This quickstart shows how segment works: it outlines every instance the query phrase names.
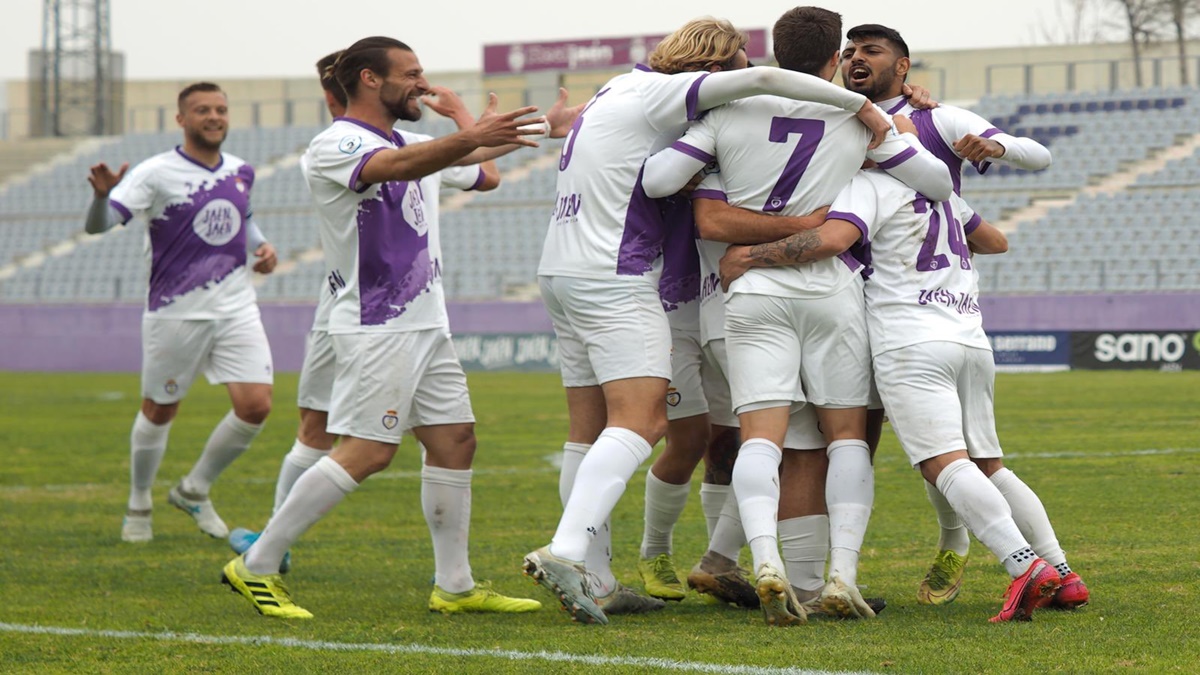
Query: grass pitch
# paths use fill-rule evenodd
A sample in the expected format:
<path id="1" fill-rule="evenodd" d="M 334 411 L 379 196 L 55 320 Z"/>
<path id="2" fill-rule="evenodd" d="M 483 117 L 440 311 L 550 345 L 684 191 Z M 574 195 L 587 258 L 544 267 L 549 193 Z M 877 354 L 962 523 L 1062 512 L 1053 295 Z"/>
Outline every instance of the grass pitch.
<path id="1" fill-rule="evenodd" d="M 7 672 L 599 672 L 778 672 L 782 670 L 898 672 L 1195 672 L 1200 646 L 1200 413 L 1200 373 L 1072 373 L 1000 376 L 997 388 L 999 430 L 1011 467 L 1042 496 L 1073 566 L 1092 589 L 1092 604 L 1074 613 L 1039 612 L 1032 623 L 990 625 L 1008 578 L 984 547 L 974 542 L 963 593 L 945 609 L 918 606 L 913 595 L 936 546 L 936 523 L 916 472 L 908 468 L 893 436 L 887 432 L 877 460 L 876 506 L 864 549 L 860 581 L 890 604 L 877 622 L 819 621 L 791 629 L 768 629 L 758 613 L 707 604 L 694 596 L 653 615 L 614 618 L 608 627 L 572 625 L 548 595 L 519 574 L 521 555 L 549 540 L 560 512 L 553 456 L 559 452 L 566 428 L 565 404 L 555 375 L 485 373 L 471 376 L 479 440 L 473 496 L 472 561 L 476 579 L 492 579 L 500 591 L 541 599 L 543 611 L 517 616 L 444 616 L 426 611 L 433 555 L 419 502 L 419 456 L 407 441 L 390 469 L 366 483 L 299 541 L 288 581 L 298 602 L 317 616 L 307 623 L 265 619 L 217 582 L 231 552 L 166 503 L 167 487 L 185 473 L 228 404 L 222 389 L 198 386 L 180 408 L 155 492 L 154 541 L 143 546 L 120 543 L 119 528 L 128 486 L 128 434 L 139 401 L 136 375 L 0 374 L 0 623 L 0 671 Z M 261 527 L 271 508 L 276 470 L 293 439 L 295 376 L 278 378 L 275 411 L 260 439 L 214 486 L 213 501 L 230 526 Z M 645 469 L 634 478 L 614 515 L 614 567 L 623 582 L 640 588 L 635 569 L 640 534 Z M 686 571 L 706 544 L 697 481 L 675 539 L 677 563 Z"/>

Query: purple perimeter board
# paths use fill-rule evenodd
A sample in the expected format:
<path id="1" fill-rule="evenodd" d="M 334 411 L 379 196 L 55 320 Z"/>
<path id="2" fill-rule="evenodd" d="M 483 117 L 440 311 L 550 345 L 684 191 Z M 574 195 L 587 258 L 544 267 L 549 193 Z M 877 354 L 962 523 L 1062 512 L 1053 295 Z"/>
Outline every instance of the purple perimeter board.
<path id="1" fill-rule="evenodd" d="M 0 371 L 57 371 L 140 372 L 141 347 L 140 336 L 142 309 L 141 305 L 0 305 Z M 980 302 L 986 330 L 992 331 L 1107 331 L 1200 330 L 1200 293 L 983 297 Z M 459 335 L 551 333 L 552 326 L 541 302 L 489 302 L 449 302 L 448 309 L 452 330 Z M 278 372 L 295 372 L 302 364 L 304 339 L 312 323 L 313 306 L 301 304 L 263 304 L 262 313 Z"/>

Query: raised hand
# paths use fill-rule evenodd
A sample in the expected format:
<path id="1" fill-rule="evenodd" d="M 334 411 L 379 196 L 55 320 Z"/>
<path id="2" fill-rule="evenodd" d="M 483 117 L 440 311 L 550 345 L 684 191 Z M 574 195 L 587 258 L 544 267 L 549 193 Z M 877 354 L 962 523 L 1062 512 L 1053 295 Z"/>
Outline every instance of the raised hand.
<path id="1" fill-rule="evenodd" d="M 566 88 L 560 88 L 558 98 L 554 105 L 546 112 L 545 117 L 550 126 L 548 137 L 553 138 L 564 138 L 586 105 L 586 102 L 567 108 L 568 92 Z"/>
<path id="2" fill-rule="evenodd" d="M 91 166 L 88 181 L 91 185 L 97 198 L 106 198 L 114 187 L 122 180 L 129 167 L 128 163 L 123 163 L 115 174 L 112 171 L 104 162 Z"/>
<path id="3" fill-rule="evenodd" d="M 931 98 L 931 92 L 927 89 L 919 85 L 914 85 L 904 84 L 902 88 L 902 94 L 909 99 L 909 104 L 916 109 L 930 109 L 938 107 L 939 103 Z"/>
<path id="4" fill-rule="evenodd" d="M 254 256 L 259 260 L 254 264 L 252 269 L 256 272 L 264 274 L 270 274 L 275 268 L 277 264 L 277 253 L 274 247 L 269 243 L 262 243 L 254 252 Z"/>
<path id="5" fill-rule="evenodd" d="M 537 143 L 525 137 L 541 135 L 544 129 L 545 117 L 522 117 L 538 111 L 537 106 L 528 106 L 504 113 L 497 113 L 498 98 L 495 93 L 489 93 L 489 102 L 483 113 L 471 128 L 464 130 L 471 133 L 480 147 L 495 147 L 510 144 L 515 144 L 531 147 L 538 147 Z"/>
<path id="6" fill-rule="evenodd" d="M 873 149 L 878 147 L 882 143 L 886 136 L 892 129 L 891 124 L 887 117 L 879 112 L 874 103 L 868 100 L 856 115 L 859 120 L 873 132 L 873 140 L 868 144 L 868 149 Z"/>
<path id="7" fill-rule="evenodd" d="M 953 146 L 954 151 L 965 160 L 972 162 L 980 162 L 988 159 L 999 158 L 1004 155 L 1005 149 L 1001 144 L 993 140 L 972 134 L 967 134 L 955 142 Z"/>
<path id="8" fill-rule="evenodd" d="M 421 102 L 426 106 L 438 114 L 453 120 L 461 129 L 471 126 L 475 121 L 460 97 L 453 91 L 445 87 L 434 86 L 429 89 L 428 93 L 420 97 Z"/>

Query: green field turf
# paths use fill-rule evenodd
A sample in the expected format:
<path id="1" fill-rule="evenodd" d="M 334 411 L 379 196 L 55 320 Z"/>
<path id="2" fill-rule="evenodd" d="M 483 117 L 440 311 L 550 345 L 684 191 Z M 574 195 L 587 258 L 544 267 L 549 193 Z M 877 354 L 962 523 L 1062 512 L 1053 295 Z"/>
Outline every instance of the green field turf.
<path id="1" fill-rule="evenodd" d="M 519 574 L 522 554 L 549 541 L 559 515 L 557 472 L 548 460 L 559 452 L 567 424 L 556 375 L 487 373 L 471 376 L 479 438 L 473 498 L 472 561 L 477 579 L 492 579 L 501 591 L 538 598 L 547 608 L 518 616 L 443 616 L 426 611 L 432 569 L 431 546 L 419 504 L 419 453 L 407 442 L 388 471 L 369 480 L 295 546 L 289 583 L 298 602 L 317 616 L 307 623 L 266 619 L 218 583 L 222 566 L 231 556 L 224 543 L 203 536 L 188 518 L 166 504 L 166 491 L 191 465 L 211 428 L 229 408 L 222 389 L 198 385 L 180 409 L 156 488 L 155 541 L 144 546 L 120 543 L 119 529 L 128 487 L 128 433 L 139 400 L 135 375 L 0 374 L 0 672 L 463 672 L 516 673 L 767 672 L 787 668 L 821 671 L 1008 673 L 1039 672 L 1197 672 L 1200 636 L 1200 373 L 1074 373 L 1000 376 L 997 415 L 1010 466 L 1041 494 L 1072 564 L 1092 588 L 1092 604 L 1074 613 L 1039 612 L 1032 623 L 990 625 L 1008 580 L 1001 566 L 976 542 L 962 595 L 945 609 L 918 606 L 913 594 L 936 547 L 937 526 L 919 481 L 888 431 L 877 461 L 877 498 L 858 579 L 890 604 L 877 622 L 819 621 L 791 629 L 767 628 L 758 613 L 707 604 L 694 596 L 653 615 L 614 618 L 608 627 L 572 625 L 544 591 Z M 253 447 L 215 485 L 213 501 L 230 526 L 261 527 L 271 507 L 276 470 L 294 435 L 295 376 L 279 377 L 275 412 Z M 614 515 L 614 567 L 624 582 L 635 586 L 645 470 L 636 475 Z M 705 546 L 697 483 L 675 536 L 677 561 L 686 570 Z"/>

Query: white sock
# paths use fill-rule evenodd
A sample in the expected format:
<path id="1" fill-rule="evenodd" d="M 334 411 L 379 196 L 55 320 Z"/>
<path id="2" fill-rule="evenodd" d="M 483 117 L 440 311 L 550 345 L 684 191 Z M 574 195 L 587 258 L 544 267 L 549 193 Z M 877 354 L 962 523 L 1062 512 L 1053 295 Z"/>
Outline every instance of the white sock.
<path id="1" fill-rule="evenodd" d="M 435 562 L 435 583 L 443 590 L 449 593 L 461 593 L 472 589 L 475 585 L 469 564 L 468 543 L 471 509 L 471 487 L 472 471 L 424 466 L 422 470 L 421 497 L 423 512 L 432 538 Z"/>
<path id="2" fill-rule="evenodd" d="M 831 529 L 828 515 L 809 515 L 778 521 L 779 538 L 786 575 L 793 587 L 808 592 L 818 592 L 823 588 L 825 581 L 825 567 L 829 546 Z"/>
<path id="3" fill-rule="evenodd" d="M 782 564 L 777 545 L 777 516 L 780 492 L 779 471 L 783 454 L 778 446 L 766 439 L 754 438 L 743 442 L 732 472 L 732 486 L 737 497 L 744 531 L 754 557 L 754 568 L 756 572 L 762 564 L 769 562 L 781 569 Z"/>
<path id="4" fill-rule="evenodd" d="M 651 446 L 639 435 L 628 429 L 611 427 L 605 429 L 579 465 L 577 475 L 558 527 L 550 546 L 552 554 L 572 561 L 583 561 L 590 543 L 607 520 L 633 474 L 652 452 Z"/>
<path id="5" fill-rule="evenodd" d="M 746 543 L 746 537 L 742 522 L 737 498 L 735 492 L 730 489 L 709 543 L 709 550 L 737 562 L 741 549 Z"/>
<path id="6" fill-rule="evenodd" d="M 131 487 L 128 505 L 129 511 L 148 511 L 152 509 L 152 487 L 159 467 L 166 448 L 171 422 L 161 425 L 155 425 L 140 410 L 135 418 L 130 437 L 131 457 Z"/>
<path id="7" fill-rule="evenodd" d="M 962 556 L 966 556 L 969 551 L 970 542 L 968 532 L 962 520 L 954 510 L 953 506 L 949 503 L 935 485 L 923 481 L 928 499 L 935 510 L 940 528 L 939 542 L 938 546 L 939 550 L 951 550 Z"/>
<path id="8" fill-rule="evenodd" d="M 1008 468 L 1002 468 L 991 476 L 990 480 L 999 490 L 1011 508 L 1013 518 L 1021 532 L 1029 542 L 1032 549 L 1051 565 L 1056 567 L 1066 564 L 1066 556 L 1059 544 L 1055 532 L 1046 512 L 1043 504 L 1035 492 Z"/>
<path id="9" fill-rule="evenodd" d="M 285 456 L 282 462 L 277 480 L 273 513 L 279 510 L 297 479 L 308 469 L 323 457 L 328 455 L 330 451 L 313 448 L 296 439 L 290 451 Z"/>
<path id="10" fill-rule="evenodd" d="M 872 509 L 874 493 L 874 477 L 867 443 L 862 440 L 838 440 L 830 443 L 827 449 L 829 461 L 826 483 L 826 497 L 828 512 L 830 555 L 829 577 L 838 577 L 848 585 L 855 586 L 859 556 Z"/>
<path id="11" fill-rule="evenodd" d="M 640 554 L 643 559 L 652 558 L 664 553 L 668 554 L 672 553 L 672 539 L 673 529 L 685 508 L 690 489 L 690 482 L 679 485 L 670 484 L 656 477 L 651 468 L 647 473 L 645 490 L 644 531 Z"/>
<path id="12" fill-rule="evenodd" d="M 589 545 L 584 558 L 584 566 L 589 572 L 589 579 L 593 592 L 600 598 L 610 593 L 615 589 L 617 582 L 611 568 L 611 518 L 599 529 Z M 592 445 L 572 442 L 566 442 L 564 446 L 559 481 L 559 489 L 561 504 L 565 507 L 569 499 L 579 467 Z"/>
<path id="13" fill-rule="evenodd" d="M 297 539 L 346 496 L 357 488 L 358 484 L 343 467 L 326 455 L 298 479 L 281 508 L 271 518 L 260 537 L 245 555 L 245 565 L 251 573 L 261 575 L 276 574 L 284 555 Z"/>
<path id="14" fill-rule="evenodd" d="M 1015 552 L 1029 546 L 1012 518 L 1011 511 L 1003 496 L 976 465 L 967 459 L 959 459 L 951 463 L 942 470 L 937 479 L 937 487 L 977 538 L 1002 562 Z"/>
<path id="15" fill-rule="evenodd" d="M 614 591 L 618 584 L 612 569 L 612 551 L 611 516 L 598 529 L 596 535 L 589 545 L 583 561 L 588 573 L 589 580 L 593 593 L 597 597 L 605 597 Z"/>
<path id="16" fill-rule="evenodd" d="M 563 447 L 562 463 L 560 468 L 559 485 L 560 503 L 565 507 L 568 501 L 580 465 L 591 447 L 591 444 L 567 442 Z"/>
<path id="17" fill-rule="evenodd" d="M 251 424 L 238 419 L 232 409 L 212 431 L 201 455 L 192 469 L 182 482 L 182 486 L 185 491 L 199 495 L 208 495 L 211 485 L 225 468 L 244 452 L 262 429 L 262 424 Z"/>
<path id="18" fill-rule="evenodd" d="M 727 496 L 731 491 L 730 486 L 713 484 L 705 482 L 701 484 L 700 491 L 701 506 L 705 517 L 708 534 L 708 538 L 711 540 Z"/>

